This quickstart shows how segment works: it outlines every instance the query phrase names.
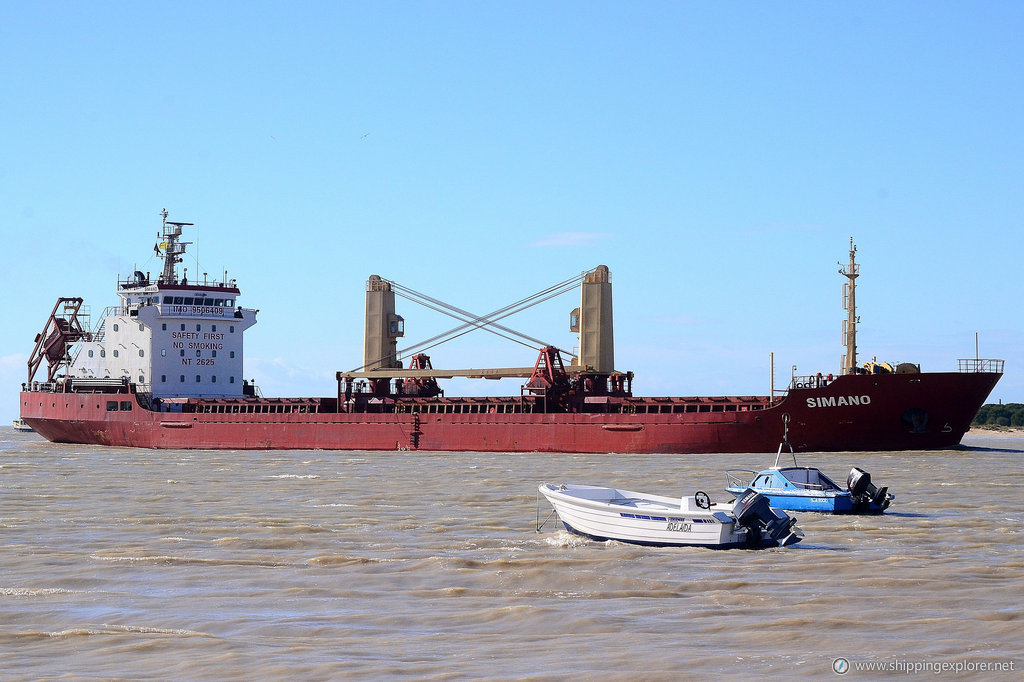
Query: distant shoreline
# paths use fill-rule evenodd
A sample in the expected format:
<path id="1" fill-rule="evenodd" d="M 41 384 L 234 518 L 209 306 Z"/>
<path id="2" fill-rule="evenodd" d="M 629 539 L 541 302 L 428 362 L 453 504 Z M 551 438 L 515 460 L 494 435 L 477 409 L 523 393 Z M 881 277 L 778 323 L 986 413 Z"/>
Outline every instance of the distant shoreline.
<path id="1" fill-rule="evenodd" d="M 964 437 L 1009 438 L 1015 438 L 1024 437 L 1024 427 L 971 427 L 966 433 Z"/>

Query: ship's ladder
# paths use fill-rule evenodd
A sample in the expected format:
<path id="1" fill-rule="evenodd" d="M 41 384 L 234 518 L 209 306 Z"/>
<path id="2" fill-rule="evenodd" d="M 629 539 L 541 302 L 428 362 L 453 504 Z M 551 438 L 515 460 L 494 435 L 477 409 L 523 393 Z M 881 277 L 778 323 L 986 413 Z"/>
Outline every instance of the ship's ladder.
<path id="1" fill-rule="evenodd" d="M 412 414 L 412 429 L 410 433 L 410 449 L 415 450 L 419 448 L 419 439 L 422 434 L 421 428 L 421 420 L 419 411 L 414 411 Z"/>

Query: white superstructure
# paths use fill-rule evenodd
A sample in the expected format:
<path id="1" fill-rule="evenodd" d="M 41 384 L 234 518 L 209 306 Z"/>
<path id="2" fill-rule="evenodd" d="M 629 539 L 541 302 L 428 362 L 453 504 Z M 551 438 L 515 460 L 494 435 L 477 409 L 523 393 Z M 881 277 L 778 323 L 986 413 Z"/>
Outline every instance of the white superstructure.
<path id="1" fill-rule="evenodd" d="M 105 310 L 90 341 L 82 341 L 68 372 L 71 379 L 128 381 L 137 385 L 140 392 L 151 392 L 154 398 L 197 397 L 243 397 L 243 332 L 256 323 L 256 310 L 238 306 L 239 290 L 234 280 L 191 282 L 178 277 L 177 266 L 188 242 L 180 242 L 182 227 L 192 223 L 168 222 L 166 209 L 163 214 L 162 240 L 154 248 L 164 259 L 164 268 L 157 281 L 151 282 L 148 275 L 136 270 L 132 279 L 118 282 L 119 305 Z"/>

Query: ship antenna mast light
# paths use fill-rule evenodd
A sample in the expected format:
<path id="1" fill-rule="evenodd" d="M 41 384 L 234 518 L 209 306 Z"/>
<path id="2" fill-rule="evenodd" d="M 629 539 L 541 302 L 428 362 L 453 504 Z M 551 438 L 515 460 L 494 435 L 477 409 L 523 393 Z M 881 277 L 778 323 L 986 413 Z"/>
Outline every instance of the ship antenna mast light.
<path id="1" fill-rule="evenodd" d="M 849 263 L 845 265 L 840 263 L 839 273 L 849 280 L 843 284 L 843 309 L 847 311 L 847 318 L 843 323 L 843 343 L 846 347 L 846 352 L 842 359 L 840 371 L 841 374 L 852 374 L 855 370 L 857 362 L 856 327 L 859 321 L 856 311 L 856 301 L 855 296 L 856 280 L 859 275 L 859 265 L 854 261 L 857 249 L 851 236 L 850 240 Z"/>

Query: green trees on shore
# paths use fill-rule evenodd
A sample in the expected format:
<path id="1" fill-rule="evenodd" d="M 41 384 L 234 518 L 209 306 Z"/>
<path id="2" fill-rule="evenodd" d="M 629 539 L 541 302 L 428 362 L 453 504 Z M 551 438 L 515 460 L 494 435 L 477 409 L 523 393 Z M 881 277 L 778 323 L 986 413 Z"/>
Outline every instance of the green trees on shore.
<path id="1" fill-rule="evenodd" d="M 1018 403 L 1008 403 L 1004 404 L 987 404 L 982 406 L 973 421 L 971 426 L 1024 426 L 1024 404 Z"/>

